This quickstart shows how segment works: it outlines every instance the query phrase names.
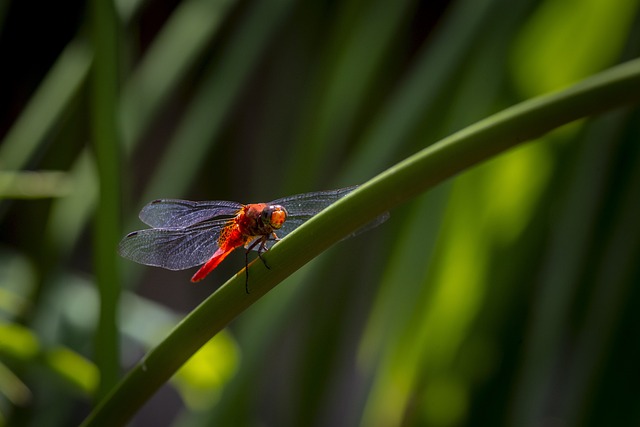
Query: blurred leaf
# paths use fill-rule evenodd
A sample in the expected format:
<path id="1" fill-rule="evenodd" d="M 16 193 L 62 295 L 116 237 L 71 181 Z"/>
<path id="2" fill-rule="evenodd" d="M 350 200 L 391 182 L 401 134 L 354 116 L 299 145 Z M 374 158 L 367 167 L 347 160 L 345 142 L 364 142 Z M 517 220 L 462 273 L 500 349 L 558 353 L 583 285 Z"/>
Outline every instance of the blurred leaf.
<path id="1" fill-rule="evenodd" d="M 119 114 L 126 148 L 131 149 L 133 143 L 137 142 L 158 109 L 166 103 L 170 94 L 175 90 L 178 83 L 184 80 L 188 71 L 192 68 L 208 46 L 213 36 L 219 28 L 233 2 L 229 0 L 189 0 L 180 3 L 145 54 L 127 81 L 120 103 Z"/>
<path id="2" fill-rule="evenodd" d="M 239 351 L 230 335 L 222 331 L 205 344 L 181 367 L 171 381 L 176 386 L 187 406 L 194 410 L 200 410 L 207 409 L 218 400 L 222 388 L 236 371 L 238 362 Z"/>
<path id="3" fill-rule="evenodd" d="M 56 250 L 58 256 L 67 255 L 77 241 L 95 207 L 97 201 L 98 185 L 95 161 L 89 150 L 84 149 L 70 168 L 68 175 L 73 184 L 73 192 L 54 201 L 48 221 L 46 235 L 52 245 Z"/>
<path id="4" fill-rule="evenodd" d="M 40 350 L 40 346 L 38 340 L 29 329 L 17 324 L 7 323 L 0 323 L 0 353 L 24 361 L 35 358 L 38 354 Z"/>
<path id="5" fill-rule="evenodd" d="M 369 89 L 380 76 L 384 59 L 396 53 L 390 50 L 394 39 L 414 6 L 414 2 L 405 0 L 390 2 L 382 0 L 366 2 L 366 7 L 362 7 L 362 1 L 353 0 L 340 10 L 341 14 L 339 24 L 331 35 L 315 77 L 315 84 L 302 119 L 298 139 L 305 142 L 294 146 L 298 150 L 289 155 L 296 161 L 289 161 L 290 171 L 288 175 L 309 186 L 313 181 L 313 175 L 319 173 L 309 165 L 325 165 L 330 158 L 343 151 L 348 137 L 351 133 L 360 110 L 366 106 Z"/>
<path id="6" fill-rule="evenodd" d="M 424 42 L 406 76 L 402 78 L 388 101 L 382 104 L 380 112 L 370 121 L 345 173 L 349 174 L 345 182 L 375 173 L 389 164 L 384 162 L 396 155 L 406 145 L 410 143 L 410 135 L 431 111 L 441 108 L 439 104 L 444 91 L 453 84 L 456 76 L 452 71 L 461 67 L 465 57 L 483 30 L 483 25 L 496 0 L 472 0 L 455 2 L 433 34 L 434 42 Z M 434 131 L 426 141 L 434 140 L 438 133 L 434 130 L 439 128 L 440 123 L 433 125 Z"/>
<path id="7" fill-rule="evenodd" d="M 5 365 L 0 360 L 0 395 L 5 396 L 13 405 L 20 406 L 24 406 L 28 404 L 32 398 L 32 394 L 28 387 Z M 0 425 L 2 425 L 2 417 L 0 417 Z"/>
<path id="8" fill-rule="evenodd" d="M 411 319 L 411 308 L 415 305 L 424 285 L 425 276 L 430 265 L 443 214 L 443 208 L 450 192 L 450 185 L 444 185 L 428 193 L 411 211 L 404 220 L 404 224 L 394 243 L 395 249 L 387 262 L 388 266 L 380 283 L 379 288 L 359 350 L 359 360 L 364 370 L 372 372 L 377 364 L 391 346 L 387 347 L 388 343 L 397 340 L 401 331 L 409 327 Z M 426 225 L 418 228 L 418 224 Z"/>
<path id="9" fill-rule="evenodd" d="M 584 322 L 576 341 L 576 363 L 571 365 L 568 375 L 571 394 L 567 400 L 566 418 L 576 425 L 583 423 L 590 417 L 591 408 L 596 401 L 593 396 L 599 388 L 598 383 L 601 370 L 608 355 L 615 329 L 622 326 L 624 307 L 636 284 L 631 280 L 637 270 L 637 261 L 640 256 L 640 196 L 637 191 L 640 187 L 640 150 L 636 149 L 626 178 L 626 191 L 622 192 L 618 200 L 614 200 L 614 213 L 609 224 L 601 252 L 594 270 L 594 285 L 589 295 Z"/>
<path id="10" fill-rule="evenodd" d="M 513 397 L 514 405 L 511 421 L 518 423 L 543 417 L 545 400 L 550 388 L 554 387 L 553 379 L 557 361 L 565 358 L 562 345 L 571 314 L 573 301 L 583 281 L 582 276 L 588 263 L 589 248 L 594 244 L 597 220 L 606 192 L 607 175 L 612 172 L 614 159 L 610 156 L 615 152 L 612 146 L 618 141 L 610 136 L 618 132 L 618 126 L 623 117 L 619 112 L 601 117 L 589 124 L 582 148 L 578 152 L 567 188 L 561 194 L 561 202 L 550 233 L 551 238 L 542 261 L 539 281 L 540 289 L 532 306 L 532 319 L 526 334 L 524 357 L 517 390 Z"/>
<path id="11" fill-rule="evenodd" d="M 29 297 L 34 287 L 35 277 L 33 265 L 22 255 L 6 248 L 2 247 L 0 250 L 0 308 L 3 312 L 2 319 L 12 320 L 26 311 L 31 308 Z"/>
<path id="12" fill-rule="evenodd" d="M 51 348 L 43 348 L 38 339 L 31 330 L 17 324 L 0 323 L 0 355 L 26 366 L 30 363 L 35 362 L 45 367 L 58 379 L 62 380 L 76 390 L 88 396 L 92 396 L 98 383 L 98 370 L 92 363 L 77 353 L 67 348 L 59 346 Z"/>
<path id="13" fill-rule="evenodd" d="M 77 40 L 70 43 L 59 57 L 18 119 L 11 128 L 0 145 L 0 165 L 1 169 L 17 171 L 24 168 L 35 155 L 46 141 L 46 137 L 58 123 L 62 120 L 72 101 L 78 94 L 87 75 L 92 61 L 92 53 L 84 41 Z"/>
<path id="14" fill-rule="evenodd" d="M 66 172 L 52 171 L 24 172 L 4 172 L 0 171 L 0 198 L 32 199 L 37 198 L 62 197 L 67 195 L 73 190 L 73 184 Z"/>
<path id="15" fill-rule="evenodd" d="M 461 415 L 468 412 L 470 394 L 466 382 L 460 381 L 454 377 L 434 377 L 428 384 L 420 402 L 421 412 L 420 416 L 428 425 L 437 426 L 449 426 L 462 424 Z"/>
<path id="16" fill-rule="evenodd" d="M 545 0 L 531 17 L 529 22 L 523 29 L 514 47 L 512 66 L 516 83 L 525 96 L 532 96 L 558 89 L 605 68 L 615 62 L 621 53 L 640 2 L 635 0 Z"/>
<path id="17" fill-rule="evenodd" d="M 150 200 L 160 197 L 177 197 L 184 192 L 196 174 L 205 164 L 207 156 L 221 131 L 224 122 L 249 75 L 254 69 L 264 50 L 266 44 L 293 5 L 292 0 L 256 0 L 254 5 L 242 18 L 229 42 L 223 48 L 219 58 L 210 61 L 204 71 L 203 78 L 195 88 L 195 97 L 190 103 L 183 118 L 146 189 L 143 200 Z"/>
<path id="18" fill-rule="evenodd" d="M 537 210 L 537 206 L 543 194 L 544 190 L 549 184 L 555 166 L 551 148 L 546 139 L 541 139 L 535 144 L 525 146 L 491 162 L 491 166 L 487 168 L 482 187 L 478 190 L 483 192 L 484 201 L 481 205 L 486 207 L 486 221 L 496 245 L 505 246 L 512 244 L 517 240 Z"/>
<path id="19" fill-rule="evenodd" d="M 4 288 L 0 288 L 0 309 L 11 317 L 15 316 L 22 312 L 29 304 L 28 299 L 24 298 L 24 297 Z"/>
<path id="20" fill-rule="evenodd" d="M 223 386 L 227 384 L 234 373 L 239 362 L 239 350 L 233 338 L 229 333 L 223 331 L 203 346 L 176 374 L 171 381 L 178 391 L 185 402 L 191 409 L 200 410 L 207 408 L 216 402 Z M 146 349 L 156 346 L 171 328 L 175 326 L 180 320 L 180 316 L 168 310 L 164 306 L 128 293 L 123 295 L 123 300 L 120 323 L 124 334 L 143 344 Z"/>
<path id="21" fill-rule="evenodd" d="M 132 20 L 135 13 L 141 8 L 149 1 L 147 0 L 115 0 L 114 2 L 115 6 L 118 11 L 119 15 L 124 22 L 128 22 Z"/>
<path id="22" fill-rule="evenodd" d="M 82 393 L 88 396 L 93 396 L 99 384 L 99 370 L 95 365 L 85 358 L 67 348 L 61 347 L 57 347 L 49 350 L 45 353 L 45 364 L 50 367 L 52 371 L 56 372 L 59 377 Z"/>
<path id="23" fill-rule="evenodd" d="M 121 52 L 121 46 L 119 41 L 122 36 L 122 29 L 114 4 L 111 0 L 91 0 L 88 4 L 91 27 L 91 41 L 94 52 L 94 60 L 90 78 L 90 110 L 92 146 L 95 152 L 99 189 L 93 234 L 93 257 L 96 284 L 100 294 L 100 306 L 96 334 L 94 342 L 95 348 L 94 358 L 100 371 L 97 398 L 104 398 L 120 377 L 119 350 L 119 339 L 117 325 L 117 310 L 122 285 L 119 272 L 119 263 L 114 249 L 118 241 L 118 234 L 121 230 L 120 217 L 121 188 L 120 157 L 122 146 L 117 120 L 120 78 L 118 65 Z"/>

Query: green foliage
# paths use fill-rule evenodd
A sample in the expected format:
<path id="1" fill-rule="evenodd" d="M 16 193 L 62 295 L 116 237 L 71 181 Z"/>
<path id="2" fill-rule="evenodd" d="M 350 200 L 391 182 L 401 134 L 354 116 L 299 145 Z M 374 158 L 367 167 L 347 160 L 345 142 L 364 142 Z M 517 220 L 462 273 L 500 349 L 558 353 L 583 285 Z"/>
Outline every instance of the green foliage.
<path id="1" fill-rule="evenodd" d="M 636 402 L 640 284 L 640 128 L 640 62 L 617 65 L 638 56 L 638 2 L 633 0 L 455 0 L 447 2 L 384 1 L 190 0 L 174 3 L 91 0 L 84 11 L 59 9 L 60 17 L 78 16 L 75 36 L 38 42 L 43 51 L 28 51 L 33 63 L 21 61 L 13 40 L 23 38 L 36 11 L 24 11 L 16 1 L 0 7 L 0 45 L 5 71 L 0 150 L 0 425 L 121 425 L 133 418 L 133 425 L 342 425 L 346 426 L 579 425 L 634 425 L 640 422 Z M 188 284 L 191 271 L 177 273 L 137 266 L 117 257 L 115 245 L 126 232 L 143 227 L 134 216 L 147 201 L 159 197 L 256 201 L 369 181 L 366 185 L 303 226 L 264 255 L 271 269 L 256 261 L 250 265 L 250 295 L 244 294 L 243 254 L 233 254 L 201 285 Z M 376 229 L 334 246 L 341 238 L 387 209 L 392 219 Z M 48 48 L 56 52 L 48 64 L 34 60 Z M 14 89 L 28 87 L 29 98 Z"/>

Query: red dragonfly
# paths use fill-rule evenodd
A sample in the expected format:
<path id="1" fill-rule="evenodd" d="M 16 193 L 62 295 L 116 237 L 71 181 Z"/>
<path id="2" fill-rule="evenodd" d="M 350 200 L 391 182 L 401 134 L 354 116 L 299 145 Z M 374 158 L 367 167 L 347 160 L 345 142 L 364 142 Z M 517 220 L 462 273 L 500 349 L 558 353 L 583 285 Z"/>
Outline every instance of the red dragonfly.
<path id="1" fill-rule="evenodd" d="M 236 248 L 246 247 L 245 264 L 248 264 L 248 255 L 251 250 L 257 251 L 259 257 L 275 243 L 322 210 L 358 187 L 352 186 L 341 189 L 300 194 L 279 199 L 266 203 L 245 204 L 229 201 L 205 201 L 199 202 L 171 199 L 154 200 L 145 206 L 139 214 L 140 219 L 152 228 L 129 233 L 120 243 L 119 252 L 122 256 L 141 264 L 175 270 L 182 270 L 203 264 L 190 281 L 197 282 L 203 279 L 214 269 Z M 389 214 L 385 213 L 353 234 L 354 235 L 374 227 L 388 219 Z M 246 290 L 248 294 L 248 272 L 246 269 Z"/>

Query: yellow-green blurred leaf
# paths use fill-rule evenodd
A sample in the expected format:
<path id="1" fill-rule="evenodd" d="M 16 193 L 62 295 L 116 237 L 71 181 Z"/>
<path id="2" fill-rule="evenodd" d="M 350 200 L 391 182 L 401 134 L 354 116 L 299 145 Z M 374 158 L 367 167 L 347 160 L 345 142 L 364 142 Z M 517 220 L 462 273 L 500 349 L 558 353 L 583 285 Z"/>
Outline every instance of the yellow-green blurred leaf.
<path id="1" fill-rule="evenodd" d="M 217 400 L 223 386 L 228 382 L 235 372 L 238 364 L 239 352 L 235 342 L 227 332 L 223 331 L 208 342 L 187 361 L 171 380 L 180 393 L 186 405 L 192 409 L 199 410 L 211 407 Z"/>
<path id="2" fill-rule="evenodd" d="M 0 354 L 5 354 L 14 358 L 26 361 L 32 359 L 37 356 L 40 350 L 40 346 L 37 338 L 31 330 L 21 325 L 10 323 L 0 323 Z"/>
<path id="3" fill-rule="evenodd" d="M 72 182 L 67 173 L 58 171 L 18 172 L 12 172 L 0 171 L 0 198 L 28 199 L 58 197 L 67 196 L 73 189 Z"/>
<path id="4" fill-rule="evenodd" d="M 45 357 L 46 363 L 59 377 L 72 386 L 89 396 L 93 395 L 97 387 L 99 379 L 99 372 L 96 366 L 91 362 L 79 354 L 64 347 L 57 347 L 46 352 Z"/>
<path id="5" fill-rule="evenodd" d="M 512 67 L 515 81 L 524 96 L 533 96 L 559 89 L 615 63 L 623 48 L 639 4 L 638 0 L 546 0 L 538 8 L 522 31 L 513 47 Z"/>

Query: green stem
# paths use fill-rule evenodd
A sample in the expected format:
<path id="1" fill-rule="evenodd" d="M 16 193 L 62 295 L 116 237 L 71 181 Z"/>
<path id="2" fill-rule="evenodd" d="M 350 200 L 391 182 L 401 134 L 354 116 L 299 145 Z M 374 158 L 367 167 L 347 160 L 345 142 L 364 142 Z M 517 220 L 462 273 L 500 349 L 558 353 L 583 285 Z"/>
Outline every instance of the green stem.
<path id="1" fill-rule="evenodd" d="M 83 425 L 88 426 L 111 426 L 124 424 L 153 393 L 163 384 L 206 342 L 255 301 L 295 271 L 339 240 L 384 212 L 393 208 L 461 172 L 521 143 L 541 135 L 569 122 L 638 100 L 640 96 L 640 60 L 636 60 L 603 72 L 563 91 L 524 102 L 479 122 L 421 151 L 379 175 L 302 226 L 264 255 L 272 269 L 268 270 L 258 261 L 250 265 L 250 295 L 245 294 L 243 272 L 233 277 L 178 324 L 168 337 L 154 349 L 132 370 L 107 399 L 96 408 Z"/>
<path id="2" fill-rule="evenodd" d="M 116 314 L 120 288 L 118 272 L 118 262 L 115 248 L 118 240 L 120 211 L 120 180 L 119 141 L 116 122 L 116 116 L 118 85 L 118 31 L 116 14 L 113 2 L 109 0 L 93 0 L 90 5 L 91 16 L 93 21 L 92 34 L 95 56 L 92 71 L 91 87 L 92 91 L 92 131 L 100 188 L 98 206 L 96 211 L 94 241 L 94 258 L 96 279 L 100 296 L 100 312 L 95 344 L 95 359 L 100 371 L 100 384 L 97 395 L 97 399 L 102 399 L 117 383 L 119 376 L 119 340 L 116 322 Z"/>

